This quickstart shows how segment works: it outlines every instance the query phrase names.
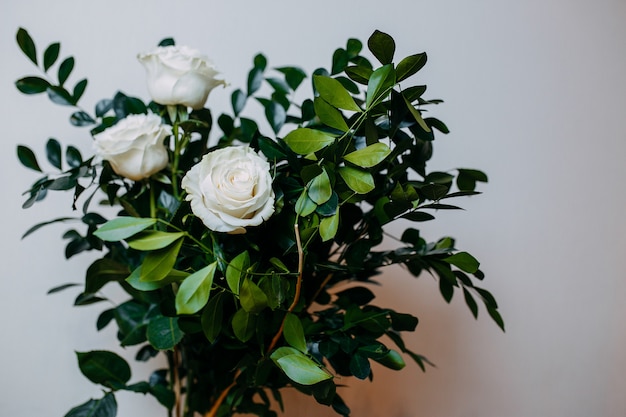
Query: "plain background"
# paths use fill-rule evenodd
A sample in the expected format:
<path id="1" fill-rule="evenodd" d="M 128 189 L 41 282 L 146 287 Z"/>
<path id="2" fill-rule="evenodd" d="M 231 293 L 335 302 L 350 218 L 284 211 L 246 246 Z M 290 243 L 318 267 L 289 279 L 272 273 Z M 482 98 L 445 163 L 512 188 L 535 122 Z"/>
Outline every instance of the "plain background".
<path id="1" fill-rule="evenodd" d="M 50 42 L 61 41 L 63 55 L 75 55 L 77 63 L 71 84 L 86 76 L 90 83 L 82 103 L 90 110 L 98 99 L 111 96 L 118 90 L 147 99 L 143 70 L 134 57 L 169 35 L 210 55 L 232 87 L 213 91 L 207 105 L 217 113 L 227 110 L 229 94 L 243 84 L 253 56 L 262 50 L 273 66 L 296 64 L 308 71 L 330 64 L 331 53 L 351 36 L 365 41 L 375 28 L 392 34 L 398 45 L 397 58 L 426 50 L 430 61 L 414 82 L 429 84 L 428 97 L 446 100 L 433 111 L 450 126 L 452 134 L 438 136 L 431 168 L 445 170 L 460 167 L 483 168 L 491 178 L 482 195 L 459 202 L 467 211 L 441 214 L 436 221 L 424 225 L 423 232 L 431 241 L 448 234 L 480 259 L 487 277 L 484 284 L 499 300 L 508 331 L 502 334 L 482 309 L 476 322 L 457 293 L 449 307 L 438 294 L 436 284 L 428 275 L 416 280 L 396 268 L 380 279 L 385 283 L 377 304 L 414 312 L 422 321 L 408 343 L 438 366 L 423 373 L 411 362 L 400 374 L 376 368 L 374 382 L 344 381 L 353 387 L 341 390 L 357 417 L 381 416 L 398 417 L 617 417 L 626 415 L 626 302 L 626 283 L 622 268 L 626 250 L 625 192 L 626 114 L 626 3 L 622 0 L 435 1 L 367 0 L 356 2 L 320 0 L 314 2 L 218 0 L 144 1 L 110 0 L 101 2 L 24 0 L 0 3 L 0 125 L 2 129 L 2 270 L 0 297 L 0 416 L 64 415 L 70 407 L 101 395 L 98 387 L 85 380 L 77 369 L 74 351 L 109 348 L 132 358 L 135 350 L 116 348 L 112 329 L 97 333 L 94 322 L 102 306 L 73 308 L 74 290 L 47 297 L 46 290 L 61 283 L 81 281 L 90 256 L 64 261 L 61 234 L 69 227 L 53 226 L 21 241 L 21 234 L 36 222 L 71 214 L 69 195 L 57 196 L 29 210 L 21 210 L 22 194 L 38 176 L 17 164 L 16 144 L 27 144 L 41 154 L 49 136 L 90 151 L 89 133 L 68 125 L 70 109 L 51 104 L 45 96 L 27 97 L 18 93 L 12 82 L 36 71 L 15 45 L 17 27 L 27 27 L 41 51 Z M 119 394 L 119 417 L 165 415 L 153 399 L 131 394 Z M 334 415 L 306 398 L 290 395 L 286 416 Z M 135 367 L 133 381 L 146 377 L 146 367 Z"/>

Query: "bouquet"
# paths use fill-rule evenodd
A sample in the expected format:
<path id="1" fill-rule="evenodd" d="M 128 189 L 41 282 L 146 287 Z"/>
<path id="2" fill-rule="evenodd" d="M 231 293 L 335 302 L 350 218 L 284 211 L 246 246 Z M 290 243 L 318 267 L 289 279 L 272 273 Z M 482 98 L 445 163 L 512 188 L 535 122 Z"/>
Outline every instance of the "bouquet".
<path id="1" fill-rule="evenodd" d="M 397 264 L 416 277 L 427 272 L 438 280 L 440 293 L 448 303 L 458 291 L 475 317 L 482 302 L 489 316 L 504 330 L 495 297 L 476 284 L 484 278 L 476 258 L 459 249 L 451 236 L 427 242 L 415 225 L 433 219 L 437 211 L 459 209 L 452 199 L 478 194 L 476 184 L 488 180 L 482 171 L 464 168 L 443 172 L 428 172 L 425 165 L 432 155 L 435 132 L 448 133 L 446 125 L 426 111 L 442 101 L 425 99 L 426 86 L 406 84 L 426 63 L 426 53 L 417 53 L 395 62 L 395 39 L 377 30 L 367 40 L 370 57 L 362 56 L 363 44 L 355 38 L 333 52 L 330 69 L 318 68 L 306 83 L 313 89 L 301 103 L 294 96 L 308 76 L 297 66 L 269 67 L 265 55 L 255 55 L 245 89 L 232 89 L 232 109 L 218 116 L 205 105 L 212 89 L 227 85 L 210 60 L 196 50 L 165 38 L 155 50 L 137 55 L 140 63 L 145 65 L 150 102 L 120 92 L 97 102 L 92 113 L 79 105 L 89 81 L 69 82 L 75 62 L 72 56 L 60 60 L 60 43 L 49 44 L 41 56 L 26 29 L 17 30 L 17 44 L 41 74 L 18 79 L 15 86 L 24 94 L 46 93 L 52 102 L 71 107 L 70 124 L 86 129 L 85 139 L 93 142 L 94 155 L 84 158 L 78 148 L 49 138 L 44 151 L 50 167 L 45 173 L 34 152 L 24 145 L 16 148 L 20 163 L 42 175 L 26 193 L 25 209 L 42 201 L 50 191 L 70 191 L 73 216 L 47 220 L 32 227 L 25 236 L 48 224 L 78 220 L 84 226 L 64 233 L 66 258 L 90 250 L 103 254 L 88 267 L 74 305 L 83 306 L 105 301 L 104 286 L 119 285 L 128 298 L 101 312 L 95 327 L 116 326 L 121 347 L 137 346 L 136 361 L 164 357 L 147 381 L 132 381 L 130 364 L 115 352 L 100 350 L 77 353 L 78 366 L 86 378 L 102 387 L 103 395 L 72 408 L 65 417 L 117 415 L 116 392 L 129 391 L 154 396 L 173 417 L 250 415 L 276 416 L 275 408 L 282 408 L 281 391 L 289 386 L 346 416 L 351 412 L 337 391 L 337 377 L 372 378 L 374 362 L 399 371 L 409 358 L 423 369 L 430 361 L 405 345 L 401 334 L 415 330 L 419 320 L 412 314 L 374 305 L 372 288 L 384 267 Z M 261 105 L 261 121 L 245 116 L 249 105 Z M 404 231 L 393 237 L 388 226 L 394 223 Z M 75 287 L 77 283 L 55 286 L 50 293 Z M 115 215 L 106 218 L 96 211 L 98 206 Z"/>

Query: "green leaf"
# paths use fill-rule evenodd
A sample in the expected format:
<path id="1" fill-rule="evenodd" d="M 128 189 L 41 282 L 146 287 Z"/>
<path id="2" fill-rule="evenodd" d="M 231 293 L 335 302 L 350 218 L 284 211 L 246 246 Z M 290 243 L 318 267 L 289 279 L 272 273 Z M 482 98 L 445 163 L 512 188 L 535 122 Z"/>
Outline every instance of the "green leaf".
<path id="1" fill-rule="evenodd" d="M 348 64 L 350 58 L 346 50 L 342 49 L 343 48 L 339 48 L 334 51 L 332 58 L 332 62 L 331 73 L 334 74 L 341 73 Z"/>
<path id="2" fill-rule="evenodd" d="M 180 285 L 175 301 L 177 314 L 194 314 L 204 307 L 207 303 L 212 286 L 217 264 L 217 262 L 214 262 L 187 277 Z"/>
<path id="3" fill-rule="evenodd" d="M 382 358 L 374 358 L 374 360 L 380 363 L 386 367 L 390 369 L 397 370 L 404 368 L 406 364 L 402 357 L 396 350 L 390 349 L 388 353 Z"/>
<path id="4" fill-rule="evenodd" d="M 141 281 L 141 264 L 126 278 L 126 282 L 139 291 L 152 291 L 161 288 L 174 282 L 181 282 L 190 274 L 186 272 L 173 269 L 162 279 L 158 281 Z"/>
<path id="5" fill-rule="evenodd" d="M 289 268 L 279 259 L 275 257 L 273 257 L 268 261 L 279 270 L 283 272 L 288 273 L 290 272 Z"/>
<path id="6" fill-rule="evenodd" d="M 320 222 L 319 230 L 320 236 L 324 242 L 330 240 L 334 238 L 338 230 L 339 220 L 339 210 L 335 214 L 328 217 L 324 217 Z"/>
<path id="7" fill-rule="evenodd" d="M 338 194 L 334 191 L 333 191 L 330 198 L 324 203 L 320 205 L 315 209 L 316 213 L 323 217 L 330 216 L 336 213 L 339 206 L 339 201 Z"/>
<path id="8" fill-rule="evenodd" d="M 141 266 L 141 271 L 140 280 L 146 282 L 153 282 L 165 279 L 171 272 L 174 267 L 181 247 L 184 239 L 180 238 L 164 248 L 148 252 L 147 256 L 145 257 Z"/>
<path id="9" fill-rule="evenodd" d="M 345 69 L 345 73 L 347 74 L 349 78 L 358 83 L 365 85 L 367 85 L 371 76 L 373 72 L 372 68 L 361 66 L 350 66 Z"/>
<path id="10" fill-rule="evenodd" d="M 358 56 L 362 49 L 362 42 L 359 40 L 354 38 L 350 38 L 347 42 L 346 51 L 350 57 L 350 58 L 354 58 Z"/>
<path id="11" fill-rule="evenodd" d="M 450 303 L 453 297 L 454 293 L 454 286 L 449 282 L 449 278 L 446 277 L 445 270 L 438 268 L 440 269 L 434 268 L 440 277 L 439 282 L 439 289 L 442 296 L 447 303 Z"/>
<path id="12" fill-rule="evenodd" d="M 262 54 L 258 54 L 254 57 L 253 62 L 254 68 L 265 70 L 267 66 L 267 61 L 266 57 Z"/>
<path id="13" fill-rule="evenodd" d="M 128 238 L 153 225 L 156 223 L 156 219 L 135 217 L 119 217 L 109 221 L 98 228 L 94 233 L 94 235 L 105 241 L 111 241 L 113 242 L 122 240 Z"/>
<path id="14" fill-rule="evenodd" d="M 277 93 L 284 96 L 290 94 L 291 90 L 290 86 L 282 79 L 273 77 L 268 77 L 270 78 L 266 78 L 266 80 L 274 90 Z"/>
<path id="15" fill-rule="evenodd" d="M 29 148 L 23 145 L 17 145 L 17 155 L 20 162 L 26 167 L 34 170 L 39 172 L 43 172 L 42 171 L 38 163 L 35 155 L 33 151 Z"/>
<path id="16" fill-rule="evenodd" d="M 95 113 L 96 117 L 103 117 L 108 111 L 112 109 L 113 104 L 113 100 L 107 99 L 103 99 L 99 101 L 98 102 L 95 107 Z"/>
<path id="17" fill-rule="evenodd" d="M 127 362 L 121 357 L 113 352 L 105 351 L 92 351 L 88 352 L 76 352 L 80 369 L 83 374 L 91 381 L 111 388 L 115 388 L 126 383 L 131 378 L 131 369 Z"/>
<path id="18" fill-rule="evenodd" d="M 321 122 L 328 126 L 339 130 L 343 132 L 348 132 L 349 128 L 341 112 L 337 109 L 326 102 L 325 100 L 320 97 L 316 97 L 314 100 L 314 109 L 316 114 L 319 118 Z"/>
<path id="19" fill-rule="evenodd" d="M 372 53 L 379 61 L 382 65 L 389 64 L 393 61 L 393 57 L 395 52 L 395 42 L 391 36 L 383 32 L 376 30 L 369 38 L 367 43 L 369 49 Z"/>
<path id="20" fill-rule="evenodd" d="M 73 113 L 70 117 L 70 123 L 74 126 L 80 127 L 95 124 L 96 122 L 90 115 L 83 111 L 78 111 Z"/>
<path id="21" fill-rule="evenodd" d="M 261 86 L 263 79 L 263 68 L 254 68 L 248 73 L 247 90 L 247 97 L 252 96 Z"/>
<path id="22" fill-rule="evenodd" d="M 245 278 L 242 283 L 240 293 L 240 300 L 242 308 L 249 313 L 258 313 L 268 306 L 268 300 L 266 294 L 253 282 L 249 279 Z"/>
<path id="23" fill-rule="evenodd" d="M 49 82 L 42 78 L 34 76 L 29 76 L 20 79 L 15 82 L 16 88 L 21 92 L 25 94 L 37 94 L 45 92 L 51 86 Z"/>
<path id="24" fill-rule="evenodd" d="M 158 43 L 158 46 L 173 46 L 175 45 L 175 41 L 172 37 L 168 37 L 163 39 Z"/>
<path id="25" fill-rule="evenodd" d="M 61 87 L 55 86 L 51 86 L 47 88 L 47 93 L 50 100 L 56 104 L 68 106 L 74 106 L 75 104 L 73 98 L 68 91 Z"/>
<path id="26" fill-rule="evenodd" d="M 174 392 L 164 383 L 159 383 L 151 385 L 150 394 L 154 396 L 160 404 L 170 410 L 173 409 L 175 402 L 176 398 Z"/>
<path id="27" fill-rule="evenodd" d="M 427 57 L 426 53 L 420 53 L 405 58 L 399 62 L 396 68 L 397 80 L 399 82 L 413 75 L 419 71 L 426 63 Z"/>
<path id="28" fill-rule="evenodd" d="M 295 91 L 301 83 L 306 77 L 306 73 L 302 69 L 295 67 L 281 67 L 275 69 L 285 75 L 285 80 L 291 89 Z"/>
<path id="29" fill-rule="evenodd" d="M 424 120 L 429 126 L 434 128 L 445 134 L 451 133 L 450 132 L 447 126 L 441 120 L 431 117 L 429 118 L 425 118 Z"/>
<path id="30" fill-rule="evenodd" d="M 159 316 L 155 318 L 151 319 L 147 327 L 147 338 L 149 342 L 155 349 L 162 350 L 171 350 L 183 339 L 183 333 L 178 325 L 178 318 L 172 317 Z"/>
<path id="31" fill-rule="evenodd" d="M 315 203 L 308 195 L 307 191 L 305 189 L 301 194 L 296 202 L 294 209 L 298 215 L 305 217 L 309 215 L 315 211 L 317 207 Z"/>
<path id="32" fill-rule="evenodd" d="M 46 148 L 46 154 L 47 158 L 51 165 L 52 165 L 58 169 L 61 169 L 61 157 L 62 153 L 60 143 L 55 139 L 51 138 L 47 141 Z"/>
<path id="33" fill-rule="evenodd" d="M 82 157 L 80 152 L 76 147 L 72 146 L 68 146 L 66 152 L 66 160 L 69 166 L 73 168 L 75 168 L 79 167 L 82 163 Z"/>
<path id="34" fill-rule="evenodd" d="M 391 150 L 388 145 L 379 142 L 350 153 L 344 156 L 345 160 L 353 164 L 363 168 L 370 168 L 382 162 L 391 152 Z"/>
<path id="35" fill-rule="evenodd" d="M 43 59 L 43 69 L 47 72 L 50 67 L 55 63 L 58 58 L 60 50 L 60 43 L 56 42 L 49 45 L 44 52 Z"/>
<path id="36" fill-rule="evenodd" d="M 472 314 L 476 319 L 478 316 L 478 306 L 476 302 L 470 293 L 466 288 L 463 288 L 464 297 L 466 304 L 472 313 Z"/>
<path id="37" fill-rule="evenodd" d="M 506 331 L 505 330 L 504 322 L 500 314 L 497 310 L 497 309 L 491 306 L 487 305 L 487 309 L 488 313 L 495 323 L 500 327 L 502 331 Z"/>
<path id="38" fill-rule="evenodd" d="M 413 117 L 414 119 L 425 132 L 431 132 L 431 131 L 430 127 L 426 124 L 422 117 L 420 112 L 411 104 L 407 98 L 403 95 L 403 100 L 404 100 L 407 107 L 407 108 Z"/>
<path id="39" fill-rule="evenodd" d="M 398 313 L 394 311 L 390 311 L 390 316 L 393 330 L 398 331 L 414 331 L 418 323 L 418 318 L 410 314 L 402 313 Z"/>
<path id="40" fill-rule="evenodd" d="M 102 258 L 95 261 L 87 268 L 85 280 L 85 292 L 90 293 L 96 293 L 105 285 L 109 282 L 114 281 L 120 281 L 127 278 L 130 272 L 128 266 L 117 262 L 109 258 Z"/>
<path id="41" fill-rule="evenodd" d="M 420 190 L 426 198 L 430 200 L 437 201 L 446 196 L 449 189 L 449 187 L 445 185 L 441 184 L 430 183 L 425 185 L 420 188 Z"/>
<path id="42" fill-rule="evenodd" d="M 209 342 L 214 343 L 221 331 L 223 324 L 223 308 L 225 292 L 221 292 L 211 297 L 208 302 L 202 313 L 201 320 L 202 329 Z"/>
<path id="43" fill-rule="evenodd" d="M 165 248 L 180 238 L 185 236 L 185 232 L 168 232 L 149 230 L 151 231 L 143 231 L 126 240 L 129 246 L 134 249 L 144 251 L 148 251 Z"/>
<path id="44" fill-rule="evenodd" d="M 332 188 L 329 177 L 327 172 L 324 168 L 321 173 L 312 179 L 308 184 L 308 195 L 310 199 L 314 202 L 319 205 L 324 203 L 329 200 L 332 194 Z"/>
<path id="45" fill-rule="evenodd" d="M 146 341 L 146 332 L 147 318 L 149 311 L 146 306 L 134 300 L 130 300 L 116 307 L 114 315 L 115 319 L 120 331 L 120 340 L 122 346 L 126 346 L 135 345 Z"/>
<path id="46" fill-rule="evenodd" d="M 308 128 L 298 128 L 285 136 L 284 139 L 285 143 L 295 152 L 302 155 L 306 155 L 315 152 L 324 148 L 331 144 L 335 141 L 335 138 L 321 131 Z"/>
<path id="47" fill-rule="evenodd" d="M 231 102 L 233 110 L 234 115 L 237 117 L 245 105 L 247 97 L 246 96 L 239 88 L 232 93 L 231 98 Z"/>
<path id="48" fill-rule="evenodd" d="M 459 252 L 443 259 L 444 261 L 456 266 L 463 271 L 469 273 L 475 273 L 478 269 L 480 264 L 473 256 L 466 252 Z"/>
<path id="49" fill-rule="evenodd" d="M 320 97 L 333 106 L 337 108 L 351 111 L 360 112 L 361 110 L 347 90 L 343 86 L 340 82 L 330 77 L 319 75 L 314 75 L 313 79 L 315 87 L 320 95 Z"/>
<path id="50" fill-rule="evenodd" d="M 79 286 L 82 284 L 72 283 L 67 283 L 52 288 L 49 290 L 48 290 L 46 294 L 51 294 L 65 290 L 65 289 L 77 286 Z"/>
<path id="51" fill-rule="evenodd" d="M 274 362 L 290 379 L 299 384 L 306 385 L 312 385 L 325 380 L 332 378 L 332 375 L 322 368 L 314 361 L 296 349 L 289 347 L 281 347 L 272 353 L 271 358 Z"/>
<path id="52" fill-rule="evenodd" d="M 259 136 L 257 140 L 258 140 L 259 148 L 264 155 L 270 160 L 281 160 L 286 158 L 285 149 L 275 141 L 269 138 L 263 136 Z"/>
<path id="53" fill-rule="evenodd" d="M 24 28 L 19 28 L 16 37 L 17 42 L 20 48 L 27 57 L 36 65 L 38 65 L 36 47 L 34 42 L 28 32 Z"/>
<path id="54" fill-rule="evenodd" d="M 295 314 L 291 313 L 287 313 L 284 322 L 283 335 L 288 344 L 303 353 L 307 353 L 307 348 L 306 341 L 302 324 L 299 318 Z"/>
<path id="55" fill-rule="evenodd" d="M 368 358 L 358 353 L 356 353 L 350 356 L 349 366 L 350 372 L 356 377 L 363 380 L 370 376 L 371 370 L 370 364 Z"/>
<path id="56" fill-rule="evenodd" d="M 60 63 L 58 72 L 58 76 L 59 86 L 63 86 L 65 82 L 68 78 L 72 71 L 74 67 L 75 62 L 73 57 L 69 57 Z"/>
<path id="57" fill-rule="evenodd" d="M 238 295 L 240 290 L 241 283 L 246 274 L 246 272 L 250 265 L 250 259 L 248 251 L 244 251 L 235 257 L 228 265 L 226 269 L 225 275 L 227 283 L 230 289 L 234 294 Z"/>
<path id="58" fill-rule="evenodd" d="M 115 310 L 113 309 L 109 309 L 104 311 L 98 316 L 96 323 L 96 327 L 98 331 L 99 331 L 106 327 L 115 317 Z"/>
<path id="59" fill-rule="evenodd" d="M 286 112 L 284 107 L 274 101 L 270 101 L 265 107 L 265 114 L 267 119 L 275 134 L 277 134 L 286 121 Z"/>
<path id="60" fill-rule="evenodd" d="M 235 336 L 239 340 L 244 343 L 251 339 L 254 335 L 256 327 L 256 315 L 249 313 L 243 309 L 239 309 L 233 316 L 231 325 Z"/>
<path id="61" fill-rule="evenodd" d="M 359 194 L 365 194 L 373 190 L 375 187 L 374 179 L 370 173 L 366 171 L 351 167 L 345 166 L 338 168 L 338 172 L 350 189 Z"/>
<path id="62" fill-rule="evenodd" d="M 115 417 L 117 414 L 117 404 L 113 393 L 107 393 L 102 399 L 94 400 L 96 399 L 91 399 L 84 403 L 71 409 L 64 417 Z"/>
<path id="63" fill-rule="evenodd" d="M 83 95 L 88 83 L 88 79 L 82 79 L 74 86 L 73 95 L 74 104 L 75 103 L 77 103 Z"/>
<path id="64" fill-rule="evenodd" d="M 368 109 L 379 101 L 380 98 L 384 98 L 390 93 L 391 89 L 395 84 L 395 72 L 392 64 L 388 64 L 376 69 L 371 75 L 369 79 L 366 96 L 366 106 Z"/>
<path id="65" fill-rule="evenodd" d="M 457 186 L 459 190 L 466 191 L 474 191 L 476 186 L 476 182 L 488 182 L 487 175 L 483 172 L 478 170 L 472 169 L 458 169 L 459 173 L 456 180 Z"/>

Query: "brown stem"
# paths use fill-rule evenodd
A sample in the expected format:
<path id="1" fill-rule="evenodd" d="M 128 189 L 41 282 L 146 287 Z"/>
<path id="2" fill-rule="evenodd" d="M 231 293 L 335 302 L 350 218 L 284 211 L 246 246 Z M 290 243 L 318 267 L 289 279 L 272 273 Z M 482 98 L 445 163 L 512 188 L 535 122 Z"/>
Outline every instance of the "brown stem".
<path id="1" fill-rule="evenodd" d="M 287 311 L 287 313 L 292 313 L 299 301 L 301 292 L 303 274 L 304 254 L 300 236 L 298 223 L 294 223 L 294 228 L 298 253 L 298 274 L 294 299 Z M 283 333 L 286 316 L 286 314 L 278 331 L 273 338 L 267 350 L 267 354 L 272 351 L 278 342 Z"/>
<path id="2" fill-rule="evenodd" d="M 236 381 L 241 372 L 240 370 L 237 370 L 233 378 L 233 382 L 227 387 L 222 391 L 209 411 L 205 413 L 204 417 L 215 417 L 219 408 L 227 396 L 229 391 L 236 385 Z"/>
<path id="3" fill-rule="evenodd" d="M 182 417 L 181 398 L 181 385 L 179 371 L 179 350 L 177 345 L 174 349 L 172 357 L 173 367 L 172 371 L 173 375 L 173 389 L 175 396 L 175 417 Z"/>
<path id="4" fill-rule="evenodd" d="M 298 252 L 298 274 L 295 293 L 293 302 L 288 309 L 288 313 L 292 312 L 298 303 L 301 292 L 303 271 L 304 253 L 301 241 L 298 224 L 295 222 L 294 227 Z M 236 380 L 242 371 L 237 370 L 233 379 L 233 382 L 222 391 L 209 411 L 203 415 L 206 417 L 215 417 L 216 414 L 219 408 L 227 396 L 229 391 L 236 385 Z M 275 346 L 283 333 L 285 319 L 284 318 L 278 331 L 272 340 L 267 351 L 269 353 Z"/>
<path id="5" fill-rule="evenodd" d="M 316 291 L 314 295 L 310 300 L 309 304 L 307 306 L 307 310 L 319 295 L 324 288 L 332 278 L 333 277 L 333 273 L 329 273 L 325 278 Z"/>

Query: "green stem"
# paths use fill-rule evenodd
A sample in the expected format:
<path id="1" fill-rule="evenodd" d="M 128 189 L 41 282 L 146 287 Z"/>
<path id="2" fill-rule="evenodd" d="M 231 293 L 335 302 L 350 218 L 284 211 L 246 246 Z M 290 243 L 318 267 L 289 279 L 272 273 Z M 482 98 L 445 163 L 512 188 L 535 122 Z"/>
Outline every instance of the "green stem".
<path id="1" fill-rule="evenodd" d="M 147 185 L 149 188 L 150 213 L 150 217 L 154 219 L 156 219 L 157 215 L 156 210 L 156 197 L 154 187 L 154 183 L 152 180 L 148 180 Z"/>
<path id="2" fill-rule="evenodd" d="M 178 168 L 181 148 L 179 138 L 179 127 L 177 119 L 173 124 L 174 149 L 174 153 L 171 168 L 171 176 L 172 188 L 173 196 L 179 201 L 178 180 Z"/>

